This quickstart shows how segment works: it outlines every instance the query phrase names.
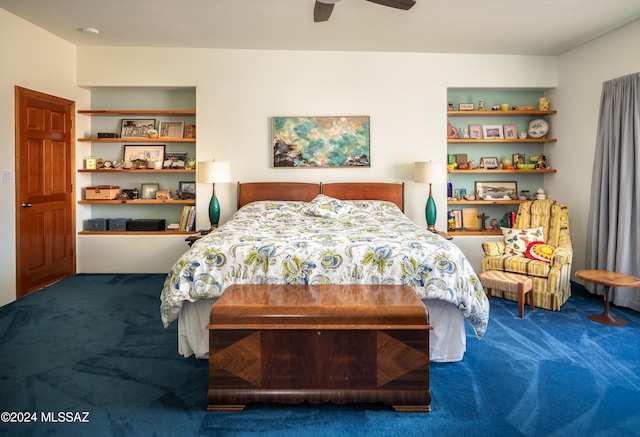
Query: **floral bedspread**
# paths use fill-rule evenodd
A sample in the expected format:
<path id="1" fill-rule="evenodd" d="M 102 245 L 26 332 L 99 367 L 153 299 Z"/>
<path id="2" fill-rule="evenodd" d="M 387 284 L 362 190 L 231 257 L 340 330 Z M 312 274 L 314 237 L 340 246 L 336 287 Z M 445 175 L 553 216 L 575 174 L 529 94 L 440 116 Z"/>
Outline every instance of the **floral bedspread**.
<path id="1" fill-rule="evenodd" d="M 455 304 L 474 328 L 478 339 L 485 333 L 489 316 L 489 304 L 479 280 L 466 258 L 457 247 L 441 237 L 417 226 L 392 203 L 381 201 L 343 201 L 320 195 L 311 202 L 286 202 L 264 201 L 251 203 L 243 207 L 226 223 L 199 240 L 177 260 L 165 281 L 161 296 L 161 316 L 165 327 L 177 318 L 184 301 L 218 298 L 231 284 L 319 284 L 330 283 L 403 284 L 411 286 L 420 298 L 440 299 Z"/>

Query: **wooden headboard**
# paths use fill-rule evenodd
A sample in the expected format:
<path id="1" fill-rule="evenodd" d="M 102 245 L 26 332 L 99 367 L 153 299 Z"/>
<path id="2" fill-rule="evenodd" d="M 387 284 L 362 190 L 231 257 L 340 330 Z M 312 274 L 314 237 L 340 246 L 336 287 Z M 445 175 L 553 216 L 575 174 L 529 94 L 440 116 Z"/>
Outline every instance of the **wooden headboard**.
<path id="1" fill-rule="evenodd" d="M 332 197 L 342 200 L 383 200 L 391 202 L 395 204 L 404 212 L 404 183 L 327 183 L 321 185 L 321 192 L 326 195 Z"/>
<path id="2" fill-rule="evenodd" d="M 286 182 L 265 182 L 243 183 L 238 182 L 237 191 L 237 207 L 238 209 L 247 204 L 256 201 L 270 200 L 277 201 L 303 201 L 307 202 L 313 200 L 320 192 L 320 184 L 314 183 Z"/>
<path id="3" fill-rule="evenodd" d="M 340 183 L 328 183 L 324 184 L 293 182 L 262 182 L 242 183 L 238 182 L 237 191 L 238 195 L 237 204 L 238 209 L 247 204 L 256 201 L 270 200 L 277 201 L 311 201 L 320 193 L 342 200 L 382 200 L 394 203 L 404 212 L 404 183 L 366 183 L 362 182 Z"/>

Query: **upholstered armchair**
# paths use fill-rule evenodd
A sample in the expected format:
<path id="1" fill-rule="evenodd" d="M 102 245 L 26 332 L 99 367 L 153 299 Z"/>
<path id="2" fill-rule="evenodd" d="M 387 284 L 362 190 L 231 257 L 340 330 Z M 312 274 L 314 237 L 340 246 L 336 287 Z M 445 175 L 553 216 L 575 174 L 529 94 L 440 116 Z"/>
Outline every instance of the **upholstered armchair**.
<path id="1" fill-rule="evenodd" d="M 484 257 L 482 264 L 482 271 L 496 270 L 529 276 L 534 279 L 535 305 L 550 310 L 559 310 L 570 296 L 570 277 L 573 252 L 569 229 L 568 208 L 564 205 L 554 200 L 546 199 L 526 202 L 520 204 L 515 223 L 513 227 L 519 229 L 530 229 L 542 227 L 544 243 L 556 247 L 551 256 L 550 262 L 531 259 L 521 254 L 505 253 L 507 245 L 505 241 L 483 243 Z M 517 293 L 502 292 L 494 290 L 493 295 L 507 299 L 517 301 Z"/>

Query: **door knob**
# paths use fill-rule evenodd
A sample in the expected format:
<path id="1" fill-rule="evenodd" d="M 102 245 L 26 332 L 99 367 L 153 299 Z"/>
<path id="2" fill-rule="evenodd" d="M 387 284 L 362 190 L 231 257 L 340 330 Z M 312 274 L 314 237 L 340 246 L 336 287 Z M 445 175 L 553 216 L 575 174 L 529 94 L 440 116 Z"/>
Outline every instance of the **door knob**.
<path id="1" fill-rule="evenodd" d="M 32 207 L 32 204 L 30 203 L 23 203 L 22 206 L 24 208 L 28 208 Z"/>

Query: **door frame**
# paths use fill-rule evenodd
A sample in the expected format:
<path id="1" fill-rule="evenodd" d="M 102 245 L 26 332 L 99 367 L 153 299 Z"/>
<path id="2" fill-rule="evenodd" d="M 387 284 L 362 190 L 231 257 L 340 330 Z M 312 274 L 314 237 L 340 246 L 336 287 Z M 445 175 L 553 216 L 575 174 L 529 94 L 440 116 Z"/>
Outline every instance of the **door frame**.
<path id="1" fill-rule="evenodd" d="M 14 164 L 15 172 L 15 245 L 16 270 L 15 274 L 16 280 L 16 301 L 35 290 L 24 289 L 24 285 L 20 274 L 22 265 L 20 246 L 22 202 L 20 196 L 22 169 L 20 165 L 21 153 L 21 137 L 20 114 L 21 107 L 20 102 L 22 96 L 28 96 L 36 99 L 61 105 L 69 106 L 70 110 L 69 119 L 70 125 L 67 137 L 70 157 L 69 174 L 71 183 L 69 200 L 70 218 L 71 222 L 70 231 L 71 268 L 70 275 L 75 275 L 77 266 L 76 253 L 76 172 L 76 144 L 75 125 L 76 103 L 77 102 L 15 85 L 14 89 L 15 121 L 15 160 Z M 44 287 L 63 278 L 58 278 L 41 286 Z"/>

